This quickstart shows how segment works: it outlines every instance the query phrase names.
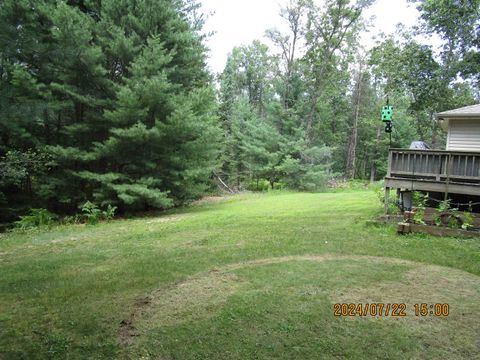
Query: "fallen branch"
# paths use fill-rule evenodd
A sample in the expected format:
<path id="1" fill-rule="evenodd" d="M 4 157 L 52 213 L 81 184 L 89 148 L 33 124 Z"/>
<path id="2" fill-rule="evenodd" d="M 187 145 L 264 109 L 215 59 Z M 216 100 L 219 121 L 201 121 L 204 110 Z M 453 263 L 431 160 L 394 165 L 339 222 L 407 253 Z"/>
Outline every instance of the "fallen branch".
<path id="1" fill-rule="evenodd" d="M 233 193 L 231 194 L 235 193 L 232 189 L 227 186 L 225 182 L 221 179 L 219 175 L 217 175 L 214 171 L 213 174 L 215 176 L 228 192 Z"/>

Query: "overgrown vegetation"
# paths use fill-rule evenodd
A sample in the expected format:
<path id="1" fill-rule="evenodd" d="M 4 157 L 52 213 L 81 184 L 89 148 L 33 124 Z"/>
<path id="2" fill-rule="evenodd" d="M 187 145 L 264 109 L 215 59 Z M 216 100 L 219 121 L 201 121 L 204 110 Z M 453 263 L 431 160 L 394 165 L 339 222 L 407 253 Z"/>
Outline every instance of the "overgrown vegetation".
<path id="1" fill-rule="evenodd" d="M 106 209 L 102 211 L 98 206 L 88 200 L 82 207 L 82 211 L 87 223 L 92 225 L 96 224 L 101 220 L 108 220 L 106 221 L 112 220 L 115 214 L 117 207 L 109 204 Z"/>
<path id="2" fill-rule="evenodd" d="M 20 216 L 20 220 L 16 221 L 15 224 L 17 227 L 23 230 L 33 228 L 49 227 L 54 224 L 56 220 L 56 216 L 45 209 L 41 209 L 31 208 L 29 215 Z"/>
<path id="3" fill-rule="evenodd" d="M 447 200 L 440 201 L 435 209 L 435 212 L 432 221 L 433 224 L 437 226 L 445 226 L 451 228 L 460 228 L 466 230 L 471 229 L 474 224 L 474 217 L 470 210 L 468 211 L 460 211 L 456 208 L 451 208 L 451 199 L 445 199 Z M 426 224 L 425 219 L 425 212 L 429 199 L 429 194 L 417 191 L 413 192 L 414 214 L 413 218 L 414 222 L 424 225 Z"/>
<path id="4" fill-rule="evenodd" d="M 379 187 L 376 187 L 375 190 L 376 195 L 381 204 L 382 204 L 383 208 L 385 207 L 385 202 L 387 202 L 387 213 L 393 215 L 400 214 L 401 210 L 401 209 L 398 203 L 397 195 L 394 193 L 389 193 L 388 198 L 386 195 L 385 190 L 383 186 Z"/>
<path id="5" fill-rule="evenodd" d="M 48 227 L 49 228 L 54 225 L 65 224 L 74 224 L 85 223 L 91 225 L 97 225 L 101 220 L 108 221 L 112 220 L 114 218 L 117 207 L 109 204 L 103 211 L 95 204 L 89 201 L 88 201 L 81 206 L 81 213 L 70 216 L 66 216 L 62 218 L 50 212 L 46 209 L 31 209 L 29 215 L 20 216 L 20 220 L 15 222 L 16 228 L 23 230 Z"/>
<path id="6" fill-rule="evenodd" d="M 414 220 L 416 222 L 420 224 L 425 224 L 424 220 L 425 212 L 429 198 L 428 193 L 424 193 L 416 191 L 414 192 L 413 193 L 413 203 L 415 207 Z"/>

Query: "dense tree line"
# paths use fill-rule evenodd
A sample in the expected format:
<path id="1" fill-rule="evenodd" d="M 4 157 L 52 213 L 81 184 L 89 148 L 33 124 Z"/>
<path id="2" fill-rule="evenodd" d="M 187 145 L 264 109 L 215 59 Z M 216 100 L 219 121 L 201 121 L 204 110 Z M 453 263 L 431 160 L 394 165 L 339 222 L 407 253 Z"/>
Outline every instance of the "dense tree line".
<path id="1" fill-rule="evenodd" d="M 220 129 L 217 122 L 215 97 L 210 76 L 205 69 L 206 50 L 197 28 L 202 20 L 195 13 L 196 3 L 180 0 L 105 0 L 99 1 L 7 0 L 0 3 L 0 153 L 2 160 L 0 179 L 2 217 L 12 217 L 32 206 L 45 207 L 57 213 L 75 212 L 88 199 L 100 205 L 115 204 L 122 210 L 142 210 L 148 208 L 167 208 L 195 198 L 204 193 L 212 170 L 216 166 L 220 147 Z"/>
<path id="2" fill-rule="evenodd" d="M 73 213 L 88 200 L 100 206 L 115 205 L 122 211 L 136 211 L 154 208 L 163 209 L 188 202 L 202 195 L 218 180 L 230 188 L 251 189 L 280 186 L 309 191 L 321 190 L 330 176 L 376 180 L 384 176 L 389 142 L 378 116 L 387 94 L 396 111 L 392 145 L 398 147 L 408 146 L 412 140 L 424 140 L 437 147 L 442 147 L 444 136 L 434 118 L 435 112 L 474 103 L 479 96 L 479 1 L 425 0 L 415 2 L 421 14 L 420 27 L 386 38 L 369 52 L 363 50 L 358 40 L 368 24 L 362 15 L 373 0 L 292 0 L 280 12 L 289 32 L 272 29 L 265 34 L 273 45 L 271 49 L 260 41 L 232 49 L 225 68 L 216 80 L 206 69 L 206 50 L 202 33 L 203 17 L 195 0 L 3 0 L 0 6 L 0 222 L 11 221 L 31 207 L 43 207 L 60 214 Z M 419 34 L 439 36 L 444 45 L 439 54 L 417 39 Z"/>
<path id="3" fill-rule="evenodd" d="M 232 50 L 225 71 L 220 76 L 220 115 L 226 138 L 227 150 L 222 172 L 232 184 L 240 185 L 253 180 L 252 189 L 260 178 L 285 184 L 298 189 L 313 190 L 322 188 L 327 177 L 339 177 L 377 180 L 385 175 L 390 142 L 379 116 L 380 109 L 388 97 L 395 110 L 394 130 L 392 136 L 392 147 L 408 147 L 412 140 L 422 140 L 440 149 L 444 144 L 445 136 L 435 121 L 434 113 L 474 103 L 478 95 L 479 1 L 460 2 L 451 0 L 437 1 L 423 0 L 416 3 L 421 15 L 421 26 L 382 39 L 371 51 L 366 52 L 358 41 L 368 25 L 362 14 L 372 1 L 325 0 L 321 2 L 305 0 L 293 0 L 280 12 L 290 32 L 283 33 L 276 29 L 268 30 L 266 35 L 274 46 L 271 50 L 259 41 Z M 433 34 L 438 35 L 445 43 L 439 54 L 435 54 L 432 47 L 418 42 L 417 38 L 424 38 Z"/>

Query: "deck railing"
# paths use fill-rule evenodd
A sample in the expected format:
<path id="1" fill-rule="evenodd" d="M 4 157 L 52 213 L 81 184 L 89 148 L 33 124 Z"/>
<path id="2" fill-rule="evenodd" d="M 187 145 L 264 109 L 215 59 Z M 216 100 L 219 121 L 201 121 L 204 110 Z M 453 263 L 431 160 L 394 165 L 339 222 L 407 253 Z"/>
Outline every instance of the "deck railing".
<path id="1" fill-rule="evenodd" d="M 389 165 L 387 175 L 390 178 L 405 178 L 426 179 L 440 181 L 451 181 L 472 183 L 480 183 L 480 152 L 447 151 L 429 150 L 423 150 L 391 149 L 389 153 Z"/>

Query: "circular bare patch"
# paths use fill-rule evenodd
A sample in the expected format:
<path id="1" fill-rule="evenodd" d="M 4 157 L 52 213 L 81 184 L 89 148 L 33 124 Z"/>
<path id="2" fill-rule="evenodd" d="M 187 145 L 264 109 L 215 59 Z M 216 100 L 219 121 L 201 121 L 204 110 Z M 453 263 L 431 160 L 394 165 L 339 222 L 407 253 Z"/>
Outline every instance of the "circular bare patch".
<path id="1" fill-rule="evenodd" d="M 241 276 L 241 271 L 270 265 L 297 262 L 333 262 L 327 267 L 333 272 L 349 267 L 349 260 L 361 268 L 362 264 L 378 267 L 379 272 L 393 265 L 404 265 L 404 271 L 395 282 L 387 280 L 364 285 L 360 284 L 325 289 L 326 293 L 316 293 L 313 288 L 308 290 L 309 296 L 317 297 L 326 294 L 332 310 L 331 321 L 339 321 L 333 315 L 333 303 L 369 304 L 374 303 L 407 303 L 407 316 L 402 318 L 387 316 L 370 316 L 342 318 L 348 322 L 353 321 L 367 322 L 378 321 L 389 321 L 393 324 L 400 324 L 422 339 L 422 346 L 445 348 L 453 357 L 468 358 L 473 354 L 479 354 L 478 334 L 480 333 L 480 323 L 476 312 L 480 307 L 480 277 L 455 269 L 419 263 L 401 259 L 367 256 L 340 256 L 328 255 L 317 255 L 291 256 L 261 259 L 226 265 L 208 272 L 195 275 L 174 285 L 158 289 L 134 306 L 131 317 L 123 323 L 119 335 L 122 343 L 130 344 L 135 337 L 150 336 L 155 329 L 174 328 L 183 324 L 193 324 L 202 320 L 213 318 L 221 311 L 234 293 L 242 296 L 244 291 L 253 289 L 261 290 L 268 285 L 269 274 L 252 285 L 248 277 Z M 414 304 L 449 303 L 450 311 L 448 316 L 441 317 L 431 316 L 416 316 L 414 312 Z M 294 271 L 299 268 L 291 267 L 288 271 Z"/>

